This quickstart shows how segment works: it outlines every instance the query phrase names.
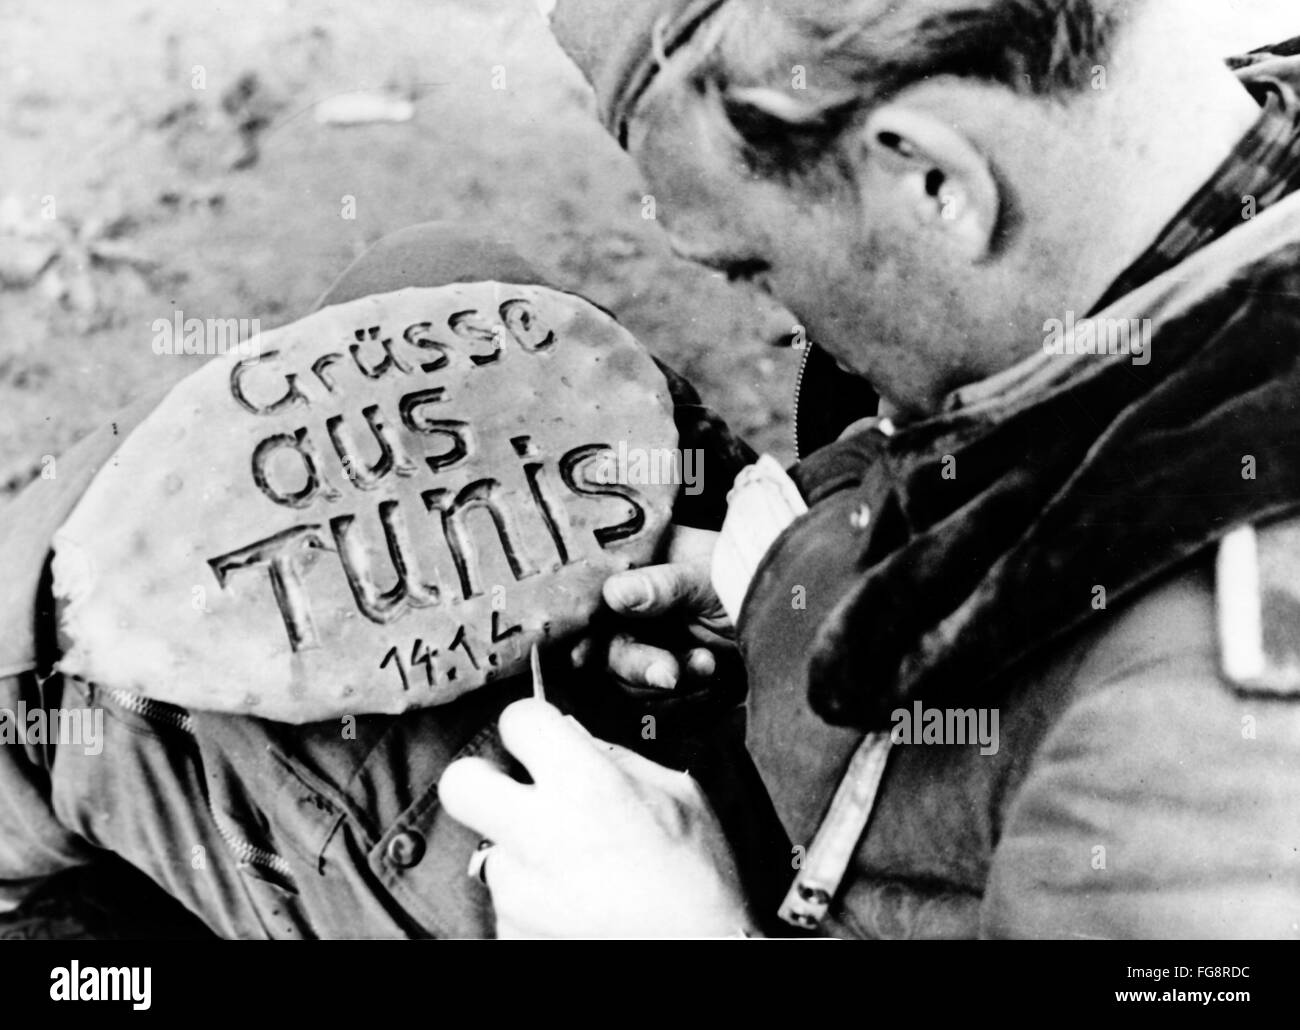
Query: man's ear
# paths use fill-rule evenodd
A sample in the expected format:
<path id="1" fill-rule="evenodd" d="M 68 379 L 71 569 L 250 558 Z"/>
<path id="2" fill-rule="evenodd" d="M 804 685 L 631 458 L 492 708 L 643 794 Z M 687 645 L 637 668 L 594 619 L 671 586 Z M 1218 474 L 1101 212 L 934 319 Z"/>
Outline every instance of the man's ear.
<path id="1" fill-rule="evenodd" d="M 980 260 L 993 249 L 1002 197 L 988 160 L 966 135 L 938 115 L 901 101 L 888 102 L 871 112 L 861 129 L 864 187 L 886 190 L 915 217 L 918 229 L 938 232 L 968 260 Z"/>

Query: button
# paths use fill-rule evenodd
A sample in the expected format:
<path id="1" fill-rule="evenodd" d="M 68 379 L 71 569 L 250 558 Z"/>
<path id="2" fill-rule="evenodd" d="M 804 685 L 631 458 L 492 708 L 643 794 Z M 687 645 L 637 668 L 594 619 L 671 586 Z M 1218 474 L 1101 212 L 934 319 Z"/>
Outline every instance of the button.
<path id="1" fill-rule="evenodd" d="M 407 829 L 394 835 L 390 840 L 386 849 L 386 856 L 390 863 L 399 868 L 409 868 L 418 864 L 425 852 L 425 839 L 418 833 Z"/>

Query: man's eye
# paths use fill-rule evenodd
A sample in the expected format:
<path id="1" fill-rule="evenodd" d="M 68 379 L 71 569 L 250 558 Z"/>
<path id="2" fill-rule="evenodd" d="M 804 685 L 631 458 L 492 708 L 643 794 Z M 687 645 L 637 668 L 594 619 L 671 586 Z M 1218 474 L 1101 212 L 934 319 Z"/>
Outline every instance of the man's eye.
<path id="1" fill-rule="evenodd" d="M 719 91 L 719 100 L 722 112 L 741 143 L 742 157 L 753 172 L 765 175 L 788 175 L 802 173 L 812 168 L 825 156 L 848 121 L 851 113 L 850 105 L 838 105 L 816 112 L 809 117 L 792 120 L 751 101 L 726 91 Z"/>
<path id="2" fill-rule="evenodd" d="M 801 146 L 798 136 L 786 122 L 748 103 L 723 95 L 721 99 L 722 112 L 738 141 L 739 156 L 750 173 L 759 177 L 784 180 L 806 167 L 810 159 L 806 145 Z"/>
<path id="3" fill-rule="evenodd" d="M 728 121 L 745 143 L 760 150 L 772 150 L 792 141 L 792 137 L 799 134 L 787 122 L 750 104 L 725 95 L 722 99 L 723 111 Z"/>

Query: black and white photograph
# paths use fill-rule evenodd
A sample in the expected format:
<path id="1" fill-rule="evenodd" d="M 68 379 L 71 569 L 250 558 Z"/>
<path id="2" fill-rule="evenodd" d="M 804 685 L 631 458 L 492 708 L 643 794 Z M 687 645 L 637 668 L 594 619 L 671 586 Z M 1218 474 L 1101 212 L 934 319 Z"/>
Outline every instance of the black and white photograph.
<path id="1" fill-rule="evenodd" d="M 1094 940 L 1163 945 L 1077 977 L 1114 1010 L 1182 1006 L 1245 1011 L 1278 990 L 1237 946 L 1300 937 L 1300 4 L 1277 0 L 0 0 L 0 940 L 45 941 L 35 996 L 149 1009 L 149 961 L 109 956 L 129 943 L 159 955 L 212 940 L 771 940 Z"/>

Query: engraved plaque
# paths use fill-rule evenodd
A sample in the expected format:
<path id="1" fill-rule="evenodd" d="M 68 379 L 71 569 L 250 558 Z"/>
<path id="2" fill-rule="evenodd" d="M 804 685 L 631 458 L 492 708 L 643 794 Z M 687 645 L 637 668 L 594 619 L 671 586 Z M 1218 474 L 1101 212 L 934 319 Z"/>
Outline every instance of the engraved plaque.
<path id="1" fill-rule="evenodd" d="M 542 288 L 489 282 L 397 291 L 329 308 L 259 337 L 255 356 L 224 355 L 178 384 L 102 469 L 55 539 L 54 580 L 66 650 L 60 669 L 91 681 L 189 707 L 297 722 L 434 705 L 525 668 L 530 646 L 580 631 L 599 605 L 600 585 L 610 573 L 651 560 L 675 499 L 676 485 L 620 482 L 615 454 L 626 448 L 664 455 L 678 444 L 666 382 L 647 354 L 611 317 L 578 297 Z"/>

